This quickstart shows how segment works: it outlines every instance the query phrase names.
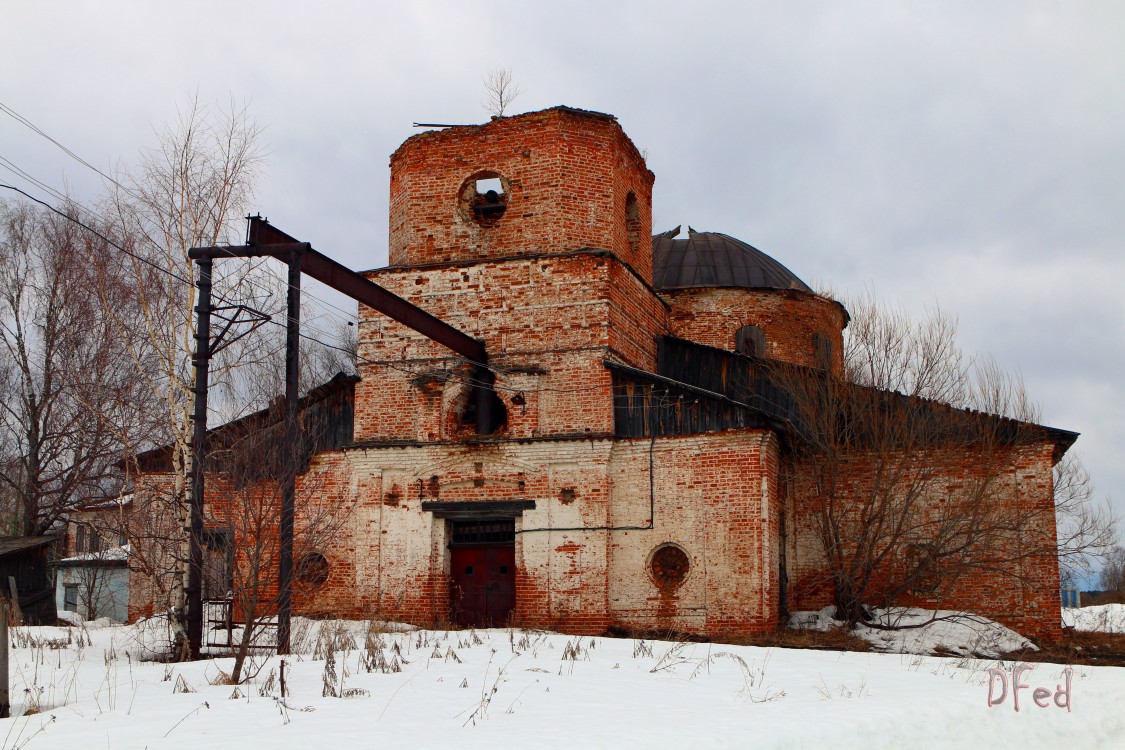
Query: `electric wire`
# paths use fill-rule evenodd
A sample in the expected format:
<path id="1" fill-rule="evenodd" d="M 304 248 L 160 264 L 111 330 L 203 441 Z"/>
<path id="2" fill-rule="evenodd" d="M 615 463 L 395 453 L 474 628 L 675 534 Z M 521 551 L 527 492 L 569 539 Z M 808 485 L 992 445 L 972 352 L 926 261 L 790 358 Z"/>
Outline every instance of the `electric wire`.
<path id="1" fill-rule="evenodd" d="M 649 467 L 650 501 L 650 511 L 647 525 L 616 525 L 597 527 L 554 528 L 550 527 L 523 529 L 518 533 L 527 533 L 561 531 L 638 530 L 653 530 L 655 523 L 655 488 L 653 454 L 657 434 L 656 424 L 650 424 Z M 85 224 L 18 188 L 4 184 L 0 186 L 13 190 L 42 205 L 62 217 L 77 224 L 117 249 L 184 283 L 193 283 L 172 271 L 134 254 Z M 299 337 L 324 347 L 355 356 L 357 368 L 361 363 L 373 366 L 384 366 L 416 377 L 422 372 L 390 362 L 376 362 L 346 348 L 323 341 L 306 333 L 299 332 Z M 494 389 L 522 393 L 524 389 L 489 384 L 473 377 L 450 373 L 452 379 L 473 387 L 490 386 Z M 654 383 L 649 390 L 649 398 L 665 407 L 683 401 L 683 397 L 669 398 L 669 388 L 658 389 Z M 536 391 L 570 393 L 603 390 L 605 385 L 582 388 L 540 388 Z M 464 357 L 455 357 L 458 361 L 482 368 L 483 364 Z M 265 322 L 284 328 L 289 326 L 269 316 Z M 212 407 L 207 410 L 217 416 L 222 416 L 217 408 Z M 515 371 L 499 368 L 492 368 L 496 371 L 511 373 Z M 697 397 L 692 401 L 692 405 L 700 403 Z M 655 420 L 655 408 L 651 419 Z"/>
<path id="2" fill-rule="evenodd" d="M 134 253 L 113 241 L 100 232 L 80 220 L 61 211 L 50 204 L 36 197 L 17 187 L 4 183 L 0 183 L 0 187 L 14 191 L 39 204 L 66 220 L 76 224 L 102 240 L 111 246 L 140 262 L 147 264 L 154 269 L 171 277 L 183 283 L 191 285 L 193 281 L 189 280 L 169 269 L 165 268 L 150 260 Z"/>
<path id="3" fill-rule="evenodd" d="M 77 219 L 66 214 L 47 203 L 14 186 L 0 183 L 0 186 L 17 192 L 50 210 L 68 221 L 72 221 L 122 252 L 185 284 L 192 285 L 195 281 L 186 279 L 172 270 L 164 268 L 151 261 L 133 253 Z M 0 110 L 52 143 L 74 160 L 135 197 L 135 193 L 114 178 L 93 165 L 14 110 L 0 101 Z M 105 222 L 104 218 L 89 210 L 29 174 L 10 161 L 0 156 L 1 165 L 61 200 L 75 205 Z M 655 425 L 650 425 L 651 438 L 649 452 L 650 512 L 647 527 L 637 526 L 603 527 L 607 530 L 633 529 L 640 530 L 653 530 L 655 520 L 654 475 L 652 452 L 656 437 Z M 510 388 L 451 373 L 453 378 L 473 387 L 490 386 L 494 389 L 523 393 L 522 389 Z M 349 321 L 361 322 L 359 317 L 303 290 L 303 294 L 326 307 L 334 309 L 348 317 Z M 307 334 L 299 332 L 299 337 L 325 347 L 353 355 L 349 349 L 325 342 Z M 581 392 L 604 389 L 603 385 L 572 389 L 542 388 L 536 390 L 552 392 Z M 667 387 L 660 393 L 654 385 L 650 389 L 650 396 L 659 398 L 669 404 Z M 416 377 L 419 372 L 389 363 L 382 364 Z M 361 361 L 372 366 L 378 363 L 359 355 L 358 351 L 354 353 L 357 368 Z M 265 322 L 288 328 L 288 314 L 285 324 L 268 315 Z M 458 357 L 461 361 L 469 363 L 475 368 L 487 366 L 464 357 Z M 526 533 L 557 530 L 549 528 L 521 530 Z M 514 371 L 494 367 L 492 371 L 510 374 Z M 244 278 L 239 283 L 246 282 L 248 286 L 255 286 L 256 282 Z M 583 528 L 584 532 L 598 529 Z M 272 296 L 272 290 L 267 290 L 267 294 Z"/>
<path id="4" fill-rule="evenodd" d="M 83 158 L 60 141 L 48 134 L 27 117 L 0 101 L 0 112 L 4 113 L 54 145 L 69 157 L 138 200 L 142 197 L 137 192 Z M 342 314 L 347 321 L 358 322 L 358 315 L 339 307 L 307 291 L 304 294 L 323 307 L 333 309 Z M 33 177 L 23 170 L 16 167 L 19 174 L 41 188 L 49 192 L 57 198 L 66 202 L 74 202 L 73 200 Z M 247 279 L 246 284 L 265 289 L 268 296 L 272 296 L 272 290 L 251 279 Z M 106 223 L 104 218 L 87 208 L 78 204 L 84 210 Z M 12 163 L 0 156 L 2 160 Z"/>
<path id="5" fill-rule="evenodd" d="M 186 284 L 193 284 L 181 274 L 149 259 L 143 258 L 126 249 L 89 225 L 15 186 L 1 183 L 0 186 L 15 191 L 47 208 L 57 215 L 82 227 L 113 247 L 148 265 L 158 271 Z M 33 176 L 5 157 L 0 154 L 0 166 L 33 184 L 69 206 L 86 213 L 98 222 L 106 225 L 110 223 L 105 217 Z M 235 286 L 240 300 L 247 296 L 240 288 L 244 283 L 252 291 L 256 288 L 265 292 L 265 299 L 273 298 L 275 290 L 248 276 L 243 276 Z M 317 297 L 305 289 L 303 295 L 323 306 L 335 309 L 344 315 L 333 318 L 351 325 L 358 319 L 356 315 Z M 221 293 L 217 293 L 216 300 L 224 304 L 234 306 L 241 303 L 233 301 Z M 325 310 L 315 310 L 314 315 L 319 318 L 324 316 Z M 156 244 L 151 238 L 147 238 L 151 243 Z M 257 300 L 251 292 L 250 298 Z"/>
<path id="6" fill-rule="evenodd" d="M 84 159 L 60 142 L 49 135 L 31 121 L 4 103 L 0 101 L 0 110 L 34 132 L 50 142 L 76 161 L 127 192 L 131 191 L 115 179 Z"/>

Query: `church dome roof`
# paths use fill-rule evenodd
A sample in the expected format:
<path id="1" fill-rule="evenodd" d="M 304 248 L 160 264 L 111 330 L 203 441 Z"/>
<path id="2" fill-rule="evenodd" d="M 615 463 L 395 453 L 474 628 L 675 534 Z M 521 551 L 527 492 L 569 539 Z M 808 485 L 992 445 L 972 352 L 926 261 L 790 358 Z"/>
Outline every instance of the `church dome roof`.
<path id="1" fill-rule="evenodd" d="M 689 226 L 687 239 L 675 239 L 680 232 L 680 228 L 652 236 L 653 262 L 653 286 L 659 290 L 718 287 L 790 289 L 811 292 L 810 288 L 783 265 L 751 245 L 724 234 L 715 232 L 697 232 Z"/>

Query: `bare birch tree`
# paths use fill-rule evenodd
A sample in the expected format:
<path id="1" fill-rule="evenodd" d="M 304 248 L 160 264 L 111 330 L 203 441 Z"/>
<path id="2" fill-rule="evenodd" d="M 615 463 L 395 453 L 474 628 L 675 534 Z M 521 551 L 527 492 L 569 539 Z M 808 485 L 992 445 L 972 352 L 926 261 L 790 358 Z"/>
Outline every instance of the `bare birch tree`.
<path id="1" fill-rule="evenodd" d="M 131 442 L 134 454 L 154 444 L 167 446 L 168 472 L 159 479 L 146 478 L 138 497 L 145 510 L 126 523 L 135 548 L 131 564 L 148 572 L 155 596 L 172 613 L 173 649 L 179 655 L 186 653 L 186 593 L 189 564 L 190 475 L 192 455 L 192 411 L 194 376 L 190 358 L 196 343 L 194 269 L 187 252 L 192 247 L 240 244 L 244 214 L 262 163 L 258 130 L 243 108 L 213 114 L 193 100 L 176 125 L 163 132 L 158 149 L 145 153 L 137 169 L 123 171 L 112 202 L 120 233 L 137 257 L 129 262 L 129 276 L 138 290 L 140 315 L 117 321 L 138 365 L 138 375 L 162 405 L 154 424 L 143 434 L 148 443 Z M 221 351 L 211 360 L 211 413 L 218 415 L 211 427 L 269 405 L 283 391 L 285 278 L 274 260 L 231 258 L 215 262 L 214 303 L 224 307 L 245 303 L 272 318 L 271 324 Z M 313 299 L 304 298 L 301 386 L 307 388 L 327 380 L 338 371 L 354 369 L 354 348 L 348 334 L 316 326 Z M 339 341 L 338 349 L 320 346 L 316 340 Z M 242 520 L 250 524 L 254 519 L 243 513 Z"/>
<path id="2" fill-rule="evenodd" d="M 483 103 L 485 110 L 495 117 L 504 117 L 514 101 L 522 92 L 513 77 L 511 69 L 499 67 L 488 71 L 483 80 L 486 97 Z"/>
<path id="3" fill-rule="evenodd" d="M 140 315 L 127 318 L 114 317 L 120 334 L 129 343 L 136 376 L 162 405 L 153 429 L 142 432 L 146 442 L 155 433 L 170 446 L 172 469 L 170 491 L 162 500 L 170 505 L 167 511 L 150 510 L 166 518 L 158 527 L 175 536 L 167 540 L 178 568 L 169 581 L 154 570 L 154 585 L 171 612 L 175 650 L 182 655 L 186 646 L 186 592 L 190 538 L 186 536 L 190 514 L 187 479 L 191 468 L 193 373 L 191 358 L 195 345 L 193 266 L 187 254 L 191 247 L 227 244 L 239 239 L 244 212 L 262 163 L 258 129 L 243 107 L 214 113 L 192 99 L 176 123 L 162 132 L 157 148 L 143 153 L 137 168 L 121 170 L 110 203 L 119 234 L 132 254 L 122 268 L 136 291 Z M 219 298 L 237 288 L 235 281 L 253 275 L 254 264 L 231 259 L 226 278 L 220 277 L 215 286 Z M 128 447 L 135 451 L 152 445 L 134 443 Z M 217 377 L 221 378 L 222 362 L 216 364 Z"/>

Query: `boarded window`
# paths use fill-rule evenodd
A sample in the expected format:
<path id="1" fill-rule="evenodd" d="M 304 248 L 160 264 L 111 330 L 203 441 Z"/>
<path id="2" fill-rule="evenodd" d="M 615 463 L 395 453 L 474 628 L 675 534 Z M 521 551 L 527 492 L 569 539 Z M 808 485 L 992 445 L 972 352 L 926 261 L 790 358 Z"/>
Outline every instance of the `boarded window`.
<path id="1" fill-rule="evenodd" d="M 760 327 L 753 325 L 749 325 L 739 328 L 736 334 L 736 339 L 735 352 L 748 356 L 765 356 L 766 342 L 764 331 Z"/>
<path id="2" fill-rule="evenodd" d="M 830 370 L 832 366 L 833 351 L 832 342 L 827 336 L 818 333 L 813 335 L 813 343 L 814 363 L 817 368 L 826 370 Z"/>

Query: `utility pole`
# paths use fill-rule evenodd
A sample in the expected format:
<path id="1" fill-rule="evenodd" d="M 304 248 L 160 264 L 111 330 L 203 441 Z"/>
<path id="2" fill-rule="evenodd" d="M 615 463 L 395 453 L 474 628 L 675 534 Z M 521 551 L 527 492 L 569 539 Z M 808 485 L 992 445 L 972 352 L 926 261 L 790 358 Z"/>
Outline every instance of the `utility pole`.
<path id="1" fill-rule="evenodd" d="M 0 719 L 10 718 L 9 652 L 8 624 L 9 610 L 7 599 L 0 593 Z"/>
<path id="2" fill-rule="evenodd" d="M 282 504 L 280 524 L 279 581 L 277 652 L 284 655 L 290 653 L 290 624 L 292 592 L 296 465 L 299 450 L 298 445 L 299 352 L 300 332 L 301 267 L 303 251 L 299 246 L 289 249 L 287 309 L 285 421 L 286 438 L 283 448 L 283 473 Z"/>
<path id="3" fill-rule="evenodd" d="M 189 563 L 187 591 L 187 624 L 190 659 L 200 658 L 203 625 L 202 604 L 202 536 L 203 528 L 204 476 L 207 436 L 208 381 L 211 350 L 210 333 L 212 278 L 212 258 L 201 258 L 196 260 L 199 267 L 198 293 L 197 316 L 194 353 L 192 359 L 195 374 L 192 454 L 190 483 Z"/>
<path id="4" fill-rule="evenodd" d="M 214 258 L 271 257 L 288 264 L 288 312 L 286 346 L 285 444 L 283 448 L 282 501 L 278 571 L 278 654 L 290 653 L 296 470 L 299 457 L 298 425 L 300 314 L 300 280 L 303 272 L 455 352 L 474 364 L 473 386 L 477 407 L 477 430 L 482 434 L 493 433 L 503 409 L 493 387 L 495 375 L 487 366 L 487 354 L 483 342 L 468 335 L 404 299 L 392 293 L 274 227 L 260 217 L 249 217 L 247 245 L 190 248 L 189 257 L 200 265 L 200 303 L 195 310 L 201 315 L 197 324 L 195 427 L 192 474 L 192 573 L 198 577 L 203 556 L 200 547 L 203 499 L 203 462 L 206 439 L 207 369 L 209 356 L 223 346 L 218 342 L 208 347 L 210 332 L 209 315 L 217 309 L 210 306 L 211 263 Z M 193 657 L 198 657 L 202 623 L 199 577 L 190 585 L 189 626 Z M 221 340 L 234 322 L 251 322 L 234 315 L 218 336 Z M 258 312 L 255 327 L 268 319 Z"/>

